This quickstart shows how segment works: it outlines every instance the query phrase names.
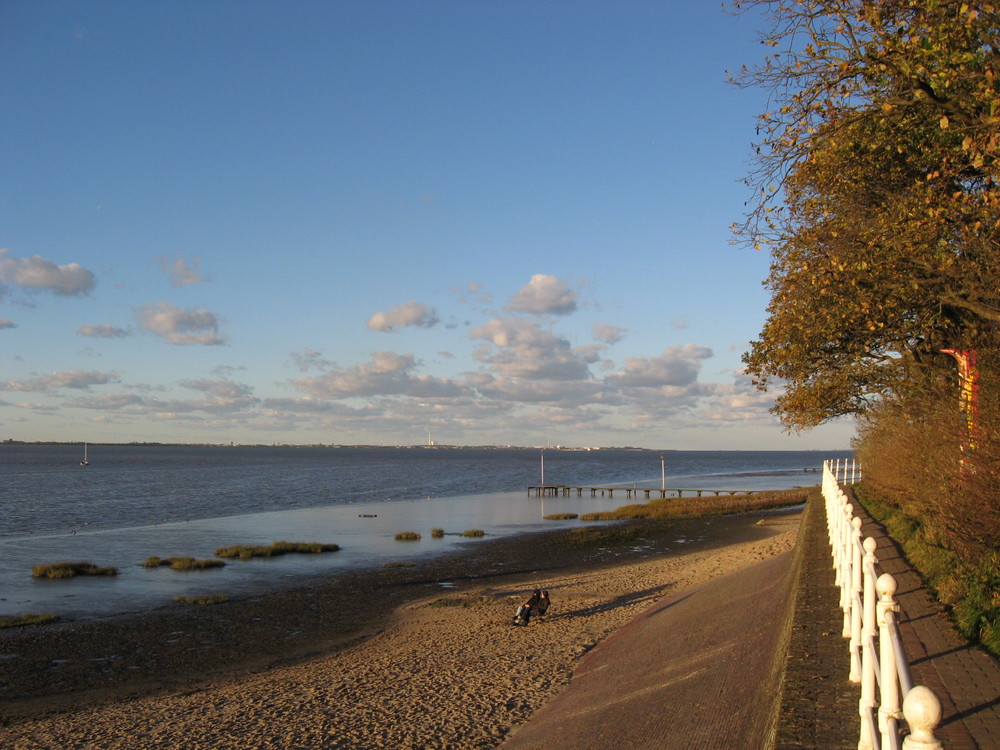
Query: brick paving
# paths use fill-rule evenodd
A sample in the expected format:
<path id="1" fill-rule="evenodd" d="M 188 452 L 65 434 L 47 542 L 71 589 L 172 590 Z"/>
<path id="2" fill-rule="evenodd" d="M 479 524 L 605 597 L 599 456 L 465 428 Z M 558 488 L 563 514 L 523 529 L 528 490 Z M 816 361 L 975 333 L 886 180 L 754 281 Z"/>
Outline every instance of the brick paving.
<path id="1" fill-rule="evenodd" d="M 862 534 L 877 541 L 876 553 L 881 571 L 892 574 L 897 581 L 897 598 L 901 608 L 900 631 L 911 668 L 914 684 L 922 684 L 932 688 L 941 700 L 943 709 L 942 723 L 936 734 L 947 750 L 1000 750 L 1000 662 L 984 651 L 965 642 L 954 630 L 945 611 L 931 596 L 920 577 L 909 564 L 899 547 L 856 501 L 856 513 L 863 521 Z"/>
<path id="2" fill-rule="evenodd" d="M 848 681 L 849 655 L 844 637 L 821 500 L 807 506 L 796 550 L 679 594 L 654 606 L 588 653 L 581 661 L 568 688 L 509 736 L 503 750 L 621 750 L 702 750 L 774 747 L 778 750 L 837 749 L 857 748 L 859 687 Z M 947 750 L 1000 750 L 1000 664 L 987 654 L 962 642 L 890 538 L 863 513 L 863 534 L 876 538 L 881 568 L 897 577 L 899 600 L 903 610 L 900 626 L 915 683 L 930 686 L 942 700 L 944 716 L 938 735 Z"/>
<path id="3" fill-rule="evenodd" d="M 859 688 L 848 680 L 850 661 L 849 650 L 842 636 L 843 622 L 822 500 L 818 498 L 810 502 L 803 516 L 796 553 L 800 559 L 795 600 L 791 604 L 791 630 L 785 655 L 785 665 L 774 747 L 778 750 L 810 750 L 814 748 L 853 750 L 857 747 L 860 733 L 860 719 L 858 711 Z"/>

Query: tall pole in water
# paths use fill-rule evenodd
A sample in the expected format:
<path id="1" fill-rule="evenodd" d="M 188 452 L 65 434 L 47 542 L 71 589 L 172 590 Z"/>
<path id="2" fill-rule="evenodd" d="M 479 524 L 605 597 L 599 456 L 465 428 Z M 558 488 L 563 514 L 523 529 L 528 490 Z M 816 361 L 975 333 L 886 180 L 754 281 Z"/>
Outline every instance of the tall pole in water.
<path id="1" fill-rule="evenodd" d="M 661 491 L 665 491 L 665 463 L 664 454 L 661 453 Z"/>
<path id="2" fill-rule="evenodd" d="M 540 484 L 543 489 L 545 485 L 544 466 L 544 448 L 540 451 L 541 473 L 541 477 Z"/>

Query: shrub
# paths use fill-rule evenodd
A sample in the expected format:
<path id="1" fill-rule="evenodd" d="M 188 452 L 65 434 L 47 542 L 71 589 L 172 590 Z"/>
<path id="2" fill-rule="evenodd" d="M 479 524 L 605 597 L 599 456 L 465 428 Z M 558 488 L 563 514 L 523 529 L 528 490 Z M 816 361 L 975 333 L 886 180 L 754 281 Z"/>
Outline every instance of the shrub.
<path id="1" fill-rule="evenodd" d="M 434 528 L 431 532 L 432 538 L 442 538 L 445 533 L 443 529 L 439 528 Z"/>
<path id="2" fill-rule="evenodd" d="M 0 628 L 9 628 L 30 625 L 36 625 L 43 624 L 59 620 L 59 615 L 53 614 L 20 614 L 22 615 L 0 616 Z"/>
<path id="3" fill-rule="evenodd" d="M 33 577 L 56 579 L 67 579 L 78 575 L 99 576 L 115 576 L 119 571 L 114 567 L 100 567 L 88 562 L 61 562 L 59 563 L 35 565 L 31 573 Z"/>
<path id="4" fill-rule="evenodd" d="M 474 537 L 476 538 L 485 536 L 485 532 L 480 529 L 470 529 L 462 532 L 461 536 L 466 537 Z"/>
<path id="5" fill-rule="evenodd" d="M 905 508 L 898 507 L 873 494 L 873 490 L 865 483 L 855 489 L 856 497 L 874 518 L 884 525 L 890 536 L 899 543 L 910 562 L 919 571 L 938 600 L 949 610 L 956 629 L 964 638 L 980 644 L 996 656 L 1000 656 L 1000 578 L 1000 551 L 988 552 L 973 560 L 962 560 L 959 555 L 939 542 L 940 532 L 933 533 L 925 523 L 908 515 Z"/>
<path id="6" fill-rule="evenodd" d="M 395 539 L 398 541 L 419 541 L 422 537 L 418 532 L 407 531 L 395 534 Z"/>

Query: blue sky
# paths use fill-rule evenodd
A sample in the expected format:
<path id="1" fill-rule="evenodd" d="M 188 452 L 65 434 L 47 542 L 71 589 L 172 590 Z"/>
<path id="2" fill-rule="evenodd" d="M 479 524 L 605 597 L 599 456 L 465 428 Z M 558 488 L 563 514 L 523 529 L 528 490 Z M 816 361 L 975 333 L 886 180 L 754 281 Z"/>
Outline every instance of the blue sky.
<path id="1" fill-rule="evenodd" d="M 0 104 L 6 112 L 0 154 L 0 438 L 31 440 L 296 443 L 423 443 L 474 444 L 631 445 L 662 449 L 846 448 L 854 427 L 844 422 L 789 437 L 768 412 L 774 393 L 758 393 L 740 372 L 740 356 L 766 319 L 768 255 L 731 244 L 730 225 L 742 218 L 756 114 L 766 109 L 766 93 L 732 88 L 726 73 L 762 60 L 759 18 L 728 16 L 717 2 L 342 1 L 54 2 L 4 4 L 0 10 Z"/>

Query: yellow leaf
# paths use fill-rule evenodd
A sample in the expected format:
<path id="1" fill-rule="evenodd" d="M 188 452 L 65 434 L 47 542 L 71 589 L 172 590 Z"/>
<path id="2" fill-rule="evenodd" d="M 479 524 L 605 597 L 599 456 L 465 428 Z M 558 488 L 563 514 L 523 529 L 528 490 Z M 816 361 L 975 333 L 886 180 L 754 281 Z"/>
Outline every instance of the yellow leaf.
<path id="1" fill-rule="evenodd" d="M 940 127 L 947 130 L 950 124 L 948 117 L 943 114 L 939 121 Z"/>

